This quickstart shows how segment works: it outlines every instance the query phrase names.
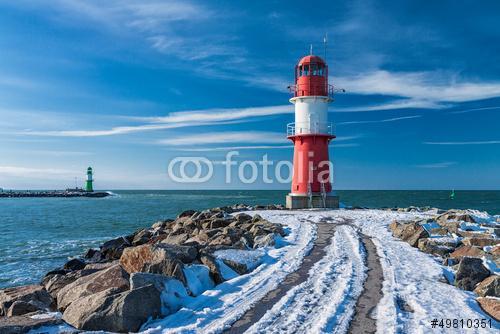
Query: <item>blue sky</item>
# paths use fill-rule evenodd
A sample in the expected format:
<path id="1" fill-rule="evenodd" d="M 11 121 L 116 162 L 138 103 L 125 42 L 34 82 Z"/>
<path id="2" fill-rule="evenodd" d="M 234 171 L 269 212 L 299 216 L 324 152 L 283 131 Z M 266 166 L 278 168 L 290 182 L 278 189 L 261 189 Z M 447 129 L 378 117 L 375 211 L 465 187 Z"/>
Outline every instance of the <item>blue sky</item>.
<path id="1" fill-rule="evenodd" d="M 0 2 L 0 188 L 62 188 L 82 182 L 87 165 L 93 166 L 96 172 L 96 187 L 102 189 L 289 188 L 282 184 L 224 182 L 221 162 L 231 148 L 239 148 L 239 160 L 259 161 L 265 153 L 273 161 L 292 159 L 292 149 L 286 139 L 286 124 L 293 121 L 293 110 L 286 87 L 293 82 L 293 65 L 308 52 L 310 43 L 321 56 L 323 35 L 328 34 L 327 61 L 330 67 L 330 82 L 348 92 L 338 95 L 330 108 L 330 120 L 336 123 L 337 138 L 331 146 L 330 153 L 335 166 L 334 188 L 342 189 L 500 189 L 500 33 L 498 1 L 397 1 L 319 1 L 310 6 L 300 1 L 148 1 L 19 0 Z M 214 178 L 203 184 L 177 184 L 167 177 L 167 165 L 174 157 L 195 155 L 216 161 Z"/>

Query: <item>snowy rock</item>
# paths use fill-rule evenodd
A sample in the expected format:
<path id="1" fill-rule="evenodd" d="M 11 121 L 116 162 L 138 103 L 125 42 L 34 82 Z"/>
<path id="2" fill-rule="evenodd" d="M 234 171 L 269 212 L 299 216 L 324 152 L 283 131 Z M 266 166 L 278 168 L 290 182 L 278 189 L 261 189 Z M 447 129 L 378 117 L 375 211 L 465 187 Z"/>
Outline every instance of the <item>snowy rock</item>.
<path id="1" fill-rule="evenodd" d="M 135 289 L 122 292 L 118 289 L 113 288 L 85 297 L 79 299 L 72 303 L 65 311 L 63 315 L 63 320 L 78 329 L 87 330 L 100 330 L 125 333 L 138 331 L 143 323 L 147 321 L 149 317 L 158 317 L 161 313 L 161 293 L 154 285 L 148 285 Z"/>
<path id="2" fill-rule="evenodd" d="M 472 257 L 479 258 L 485 256 L 486 254 L 483 250 L 477 247 L 473 246 L 469 246 L 463 245 L 451 253 L 450 252 L 450 257 L 453 258 Z"/>
<path id="3" fill-rule="evenodd" d="M 187 282 L 187 286 L 189 290 L 193 296 L 197 296 L 207 290 L 211 289 L 215 286 L 214 282 L 210 276 L 210 271 L 208 267 L 204 265 L 195 265 L 189 265 L 184 267 L 184 274 L 186 278 Z"/>
<path id="4" fill-rule="evenodd" d="M 207 254 L 202 256 L 201 255 L 200 260 L 204 265 L 208 267 L 210 274 L 210 276 L 215 283 L 215 284 L 219 284 L 223 282 L 225 280 L 220 270 L 215 258 L 212 256 Z"/>
<path id="5" fill-rule="evenodd" d="M 119 291 L 129 290 L 129 274 L 119 265 L 115 265 L 109 268 L 80 278 L 62 288 L 57 294 L 57 306 L 59 310 L 65 310 L 70 304 L 79 299 L 112 288 L 114 288 Z"/>
<path id="6" fill-rule="evenodd" d="M 492 275 L 484 280 L 478 284 L 474 290 L 475 293 L 482 297 L 488 296 L 495 297 L 500 297 L 500 276 L 496 275 Z"/>
<path id="7" fill-rule="evenodd" d="M 457 244 L 456 240 L 449 238 L 423 238 L 418 241 L 418 246 L 419 250 L 423 251 L 423 252 L 439 256 L 444 257 L 450 253 L 453 252 Z"/>
<path id="8" fill-rule="evenodd" d="M 482 259 L 468 257 L 464 257 L 460 262 L 455 276 L 455 285 L 460 288 L 465 290 L 472 291 L 478 283 L 482 281 L 490 275 L 489 271 L 483 264 Z"/>
<path id="9" fill-rule="evenodd" d="M 477 300 L 481 308 L 488 314 L 493 318 L 498 321 L 500 321 L 500 300 L 496 298 L 486 297 L 479 297 Z"/>
<path id="10" fill-rule="evenodd" d="M 462 244 L 469 246 L 477 246 L 483 248 L 481 247 L 490 246 L 494 246 L 500 244 L 500 240 L 498 239 L 488 238 L 468 237 L 462 240 Z"/>
<path id="11" fill-rule="evenodd" d="M 276 244 L 276 240 L 279 236 L 276 234 L 272 233 L 272 234 L 263 235 L 255 237 L 254 239 L 254 243 L 253 248 L 270 247 L 274 246 Z"/>
<path id="12" fill-rule="evenodd" d="M 32 315 L 34 314 L 27 314 L 25 315 L 8 317 L 0 319 L 0 334 L 17 334 L 26 333 L 44 326 L 51 326 L 59 324 L 63 321 L 56 316 L 38 317 Z M 35 333 L 43 333 L 39 332 L 35 331 Z"/>
<path id="13" fill-rule="evenodd" d="M 214 256 L 219 259 L 230 268 L 237 273 L 241 275 L 246 273 L 251 270 L 255 269 L 262 261 L 262 257 L 264 254 L 264 252 L 260 250 L 244 250 L 228 249 L 226 250 L 219 250 L 214 252 Z"/>
<path id="14" fill-rule="evenodd" d="M 10 308 L 16 301 L 28 303 L 31 305 L 28 312 L 28 307 L 24 307 L 28 313 L 33 311 L 30 309 L 43 310 L 47 310 L 53 305 L 53 300 L 49 293 L 45 290 L 43 286 L 37 285 L 29 285 L 25 286 L 15 287 L 0 290 L 0 316 L 6 316 Z M 17 304 L 15 313 L 19 315 L 21 305 Z"/>
<path id="15" fill-rule="evenodd" d="M 460 227 L 460 222 L 452 221 L 438 221 L 438 225 L 442 227 L 442 228 L 446 230 L 450 233 L 457 233 Z"/>
<path id="16" fill-rule="evenodd" d="M 404 223 L 394 222 L 389 226 L 393 233 L 393 236 L 397 237 L 404 241 L 405 241 L 413 247 L 418 247 L 418 241 L 423 238 L 427 238 L 430 236 L 423 226 L 415 222 Z"/>

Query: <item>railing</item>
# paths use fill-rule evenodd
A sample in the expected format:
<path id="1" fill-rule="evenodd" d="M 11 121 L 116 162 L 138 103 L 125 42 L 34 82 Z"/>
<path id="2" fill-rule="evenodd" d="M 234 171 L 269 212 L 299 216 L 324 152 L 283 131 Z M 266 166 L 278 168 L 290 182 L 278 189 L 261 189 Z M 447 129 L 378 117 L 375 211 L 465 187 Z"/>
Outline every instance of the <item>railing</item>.
<path id="1" fill-rule="evenodd" d="M 337 90 L 333 87 L 335 86 L 328 84 L 325 90 L 323 86 L 315 86 L 307 87 L 307 89 L 301 89 L 296 85 L 292 85 L 288 86 L 289 91 L 294 97 L 298 97 L 305 96 L 300 92 L 308 91 L 311 96 L 328 96 L 333 100 L 334 94 Z M 326 95 L 325 95 L 325 91 L 326 91 Z"/>
<path id="2" fill-rule="evenodd" d="M 287 124 L 287 136 L 293 136 L 303 134 L 314 134 L 335 135 L 335 127 L 333 123 L 329 122 L 324 123 L 320 123 L 316 122 L 317 123 L 302 122 L 304 123 L 291 123 Z"/>

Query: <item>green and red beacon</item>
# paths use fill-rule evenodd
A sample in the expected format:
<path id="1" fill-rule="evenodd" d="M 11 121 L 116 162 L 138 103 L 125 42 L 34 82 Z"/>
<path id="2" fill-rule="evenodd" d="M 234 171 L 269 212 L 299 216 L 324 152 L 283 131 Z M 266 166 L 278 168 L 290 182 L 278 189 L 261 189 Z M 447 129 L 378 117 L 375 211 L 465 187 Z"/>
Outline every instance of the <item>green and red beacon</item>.
<path id="1" fill-rule="evenodd" d="M 87 178 L 85 186 L 85 191 L 88 192 L 93 192 L 93 172 L 92 167 L 88 167 L 87 172 Z"/>
<path id="2" fill-rule="evenodd" d="M 328 122 L 328 104 L 333 101 L 333 86 L 328 84 L 328 66 L 322 58 L 311 54 L 302 58 L 295 67 L 295 84 L 289 87 L 293 96 L 290 101 L 295 107 L 295 122 L 287 125 L 287 138 L 292 141 L 294 145 L 293 174 L 291 191 L 286 197 L 286 207 L 290 209 L 321 208 L 339 208 L 339 198 L 333 195 L 330 177 L 330 164 L 328 148 L 329 142 L 335 138 L 333 123 Z"/>

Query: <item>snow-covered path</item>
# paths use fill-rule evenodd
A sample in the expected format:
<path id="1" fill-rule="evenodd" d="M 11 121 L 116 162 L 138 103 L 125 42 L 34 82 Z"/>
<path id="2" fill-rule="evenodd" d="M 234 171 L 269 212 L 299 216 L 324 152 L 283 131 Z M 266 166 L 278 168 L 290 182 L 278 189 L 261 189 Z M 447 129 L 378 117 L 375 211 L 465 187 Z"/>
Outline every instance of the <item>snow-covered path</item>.
<path id="1" fill-rule="evenodd" d="M 258 322 L 251 327 L 247 333 L 290 333 L 345 332 L 349 325 L 349 321 L 354 311 L 354 305 L 362 289 L 363 282 L 366 276 L 363 261 L 364 253 L 360 243 L 358 234 L 351 226 L 343 225 L 338 227 L 325 256 L 313 266 L 309 273 L 308 280 L 293 289 L 283 298 Z"/>
<path id="2" fill-rule="evenodd" d="M 365 254 L 360 242 L 358 230 L 373 241 L 383 269 L 383 296 L 373 314 L 376 321 L 377 333 L 444 333 L 445 329 L 431 329 L 432 319 L 491 319 L 478 307 L 473 293 L 461 290 L 442 282 L 443 268 L 435 258 L 423 253 L 403 242 L 393 238 L 387 227 L 394 219 L 405 220 L 428 217 L 431 213 L 402 213 L 379 210 L 335 210 L 329 211 L 254 211 L 248 214 L 259 214 L 267 220 L 286 225 L 289 231 L 284 247 L 270 250 L 261 265 L 252 272 L 228 281 L 187 302 L 181 310 L 163 319 L 152 322 L 145 327 L 146 333 L 219 333 L 227 329 L 262 300 L 271 291 L 275 290 L 289 275 L 299 269 L 305 256 L 311 249 L 316 238 L 316 222 L 337 224 L 335 235 L 323 258 L 319 259 L 310 271 L 307 280 L 293 288 L 270 308 L 247 332 L 252 333 L 347 333 L 354 311 L 356 302 L 363 289 L 363 283 L 366 277 Z M 490 333 L 498 331 L 500 324 L 492 320 L 493 328 L 460 330 L 466 333 Z M 351 222 L 351 226 L 340 225 L 347 220 Z M 409 312 L 404 310 L 400 305 L 408 305 Z M 449 329 L 448 333 L 456 333 L 458 329 Z"/>

